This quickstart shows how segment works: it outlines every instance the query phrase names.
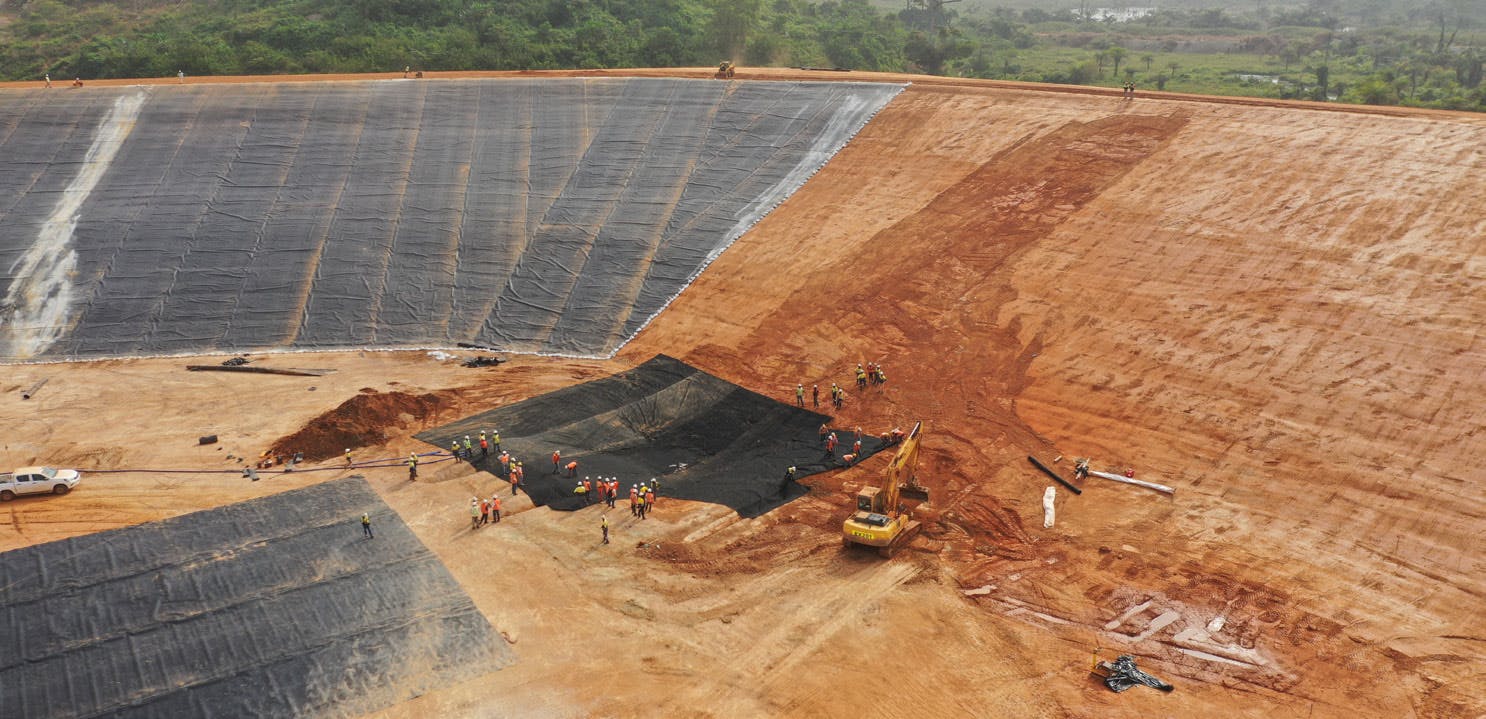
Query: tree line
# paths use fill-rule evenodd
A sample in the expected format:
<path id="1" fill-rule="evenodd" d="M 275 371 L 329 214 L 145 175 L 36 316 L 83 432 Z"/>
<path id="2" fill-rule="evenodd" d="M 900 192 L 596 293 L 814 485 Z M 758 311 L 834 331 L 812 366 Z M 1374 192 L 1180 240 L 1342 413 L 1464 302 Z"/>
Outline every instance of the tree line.
<path id="1" fill-rule="evenodd" d="M 8 79 L 156 77 L 190 75 L 387 72 L 408 66 L 420 70 L 498 70 L 708 66 L 728 58 L 747 66 L 827 67 L 1111 86 L 1138 76 L 1144 86 L 1164 87 L 1191 72 L 1165 56 L 1179 47 L 1200 46 L 1200 52 L 1250 54 L 1284 64 L 1285 80 L 1253 92 L 1314 99 L 1486 110 L 1480 21 L 1460 0 L 1431 0 L 1394 12 L 1382 26 L 1348 25 L 1384 12 L 1375 0 L 1311 0 L 1304 6 L 1271 9 L 1261 0 L 1248 15 L 1225 9 L 1172 7 L 1116 22 L 1087 8 L 955 11 L 950 0 L 908 0 L 901 9 L 884 9 L 865 0 L 189 0 L 167 4 L 158 0 L 31 0 L 0 10 L 0 74 Z M 1056 62 L 1040 60 L 1049 48 L 1066 50 Z"/>

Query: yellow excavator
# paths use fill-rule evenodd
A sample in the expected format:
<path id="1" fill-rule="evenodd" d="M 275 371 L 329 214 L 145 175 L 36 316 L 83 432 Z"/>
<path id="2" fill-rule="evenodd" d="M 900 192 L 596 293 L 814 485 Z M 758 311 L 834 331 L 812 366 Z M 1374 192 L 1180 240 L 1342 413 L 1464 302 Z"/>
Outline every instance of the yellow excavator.
<path id="1" fill-rule="evenodd" d="M 913 520 L 910 511 L 905 511 L 900 502 L 900 492 L 927 498 L 927 490 L 918 483 L 915 473 L 922 432 L 921 420 L 904 439 L 888 467 L 881 487 L 864 487 L 858 492 L 856 511 L 843 523 L 843 546 L 854 544 L 875 547 L 881 556 L 890 557 L 909 543 L 921 528 L 920 522 Z"/>

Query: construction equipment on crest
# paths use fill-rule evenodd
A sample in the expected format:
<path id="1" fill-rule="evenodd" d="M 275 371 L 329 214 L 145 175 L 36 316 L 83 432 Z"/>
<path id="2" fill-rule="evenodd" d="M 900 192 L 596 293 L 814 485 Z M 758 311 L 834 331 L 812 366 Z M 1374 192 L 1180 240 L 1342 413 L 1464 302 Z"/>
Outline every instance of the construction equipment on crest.
<path id="1" fill-rule="evenodd" d="M 864 487 L 858 492 L 856 511 L 843 522 L 843 546 L 858 544 L 877 548 L 881 556 L 890 557 L 912 540 L 922 528 L 920 522 L 911 519 L 911 511 L 906 511 L 899 502 L 901 489 L 910 487 L 927 499 L 927 491 L 917 481 L 915 474 L 923 422 L 918 422 L 902 443 L 886 470 L 883 485 L 879 487 Z"/>
<path id="2" fill-rule="evenodd" d="M 734 77 L 735 71 L 735 63 L 732 61 L 721 61 L 715 76 L 716 79 L 730 79 Z"/>
<path id="3" fill-rule="evenodd" d="M 1123 692 L 1138 684 L 1152 687 L 1168 693 L 1175 689 L 1172 685 L 1138 669 L 1132 655 L 1120 655 L 1114 662 L 1098 661 L 1096 648 L 1093 673 L 1102 677 L 1106 686 L 1116 693 Z"/>

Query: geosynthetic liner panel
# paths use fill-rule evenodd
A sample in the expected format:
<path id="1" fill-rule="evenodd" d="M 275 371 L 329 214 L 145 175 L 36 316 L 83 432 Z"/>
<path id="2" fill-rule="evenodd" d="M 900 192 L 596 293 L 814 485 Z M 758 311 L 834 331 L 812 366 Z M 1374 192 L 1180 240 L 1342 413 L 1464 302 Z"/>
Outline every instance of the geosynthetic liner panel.
<path id="1" fill-rule="evenodd" d="M 839 458 L 850 451 L 854 435 L 844 429 L 836 429 L 841 444 L 831 456 L 824 451 L 818 429 L 831 420 L 828 416 L 770 399 L 661 354 L 631 370 L 556 391 L 473 416 L 415 435 L 419 439 L 448 450 L 451 440 L 499 431 L 504 449 L 523 462 L 526 472 L 522 488 L 537 504 L 560 510 L 575 510 L 588 503 L 572 491 L 582 477 L 618 476 L 623 503 L 631 486 L 659 476 L 662 496 L 722 504 L 747 517 L 755 517 L 805 494 L 808 488 L 784 477 L 786 467 L 796 466 L 795 479 L 845 466 Z M 550 455 L 560 450 L 563 464 L 577 460 L 577 479 L 569 479 L 565 469 L 554 474 Z M 494 453 L 481 460 L 476 447 L 476 466 L 505 479 L 505 474 Z M 860 462 L 885 446 L 876 437 L 863 435 Z"/>
<path id="2" fill-rule="evenodd" d="M 605 78 L 389 81 L 171 86 L 3 92 L 0 117 L 0 264 L 0 360 L 359 347 L 447 347 L 466 341 L 513 351 L 606 357 L 637 332 L 732 242 L 814 173 L 902 88 L 898 85 Z"/>
<path id="3" fill-rule="evenodd" d="M 512 663 L 512 653 L 444 567 L 360 477 L 353 477 L 167 520 L 15 550 L 0 555 L 1 599 L 0 714 L 29 717 L 114 716 L 137 717 L 357 716 Z M 364 539 L 358 517 L 370 513 L 375 539 Z"/>

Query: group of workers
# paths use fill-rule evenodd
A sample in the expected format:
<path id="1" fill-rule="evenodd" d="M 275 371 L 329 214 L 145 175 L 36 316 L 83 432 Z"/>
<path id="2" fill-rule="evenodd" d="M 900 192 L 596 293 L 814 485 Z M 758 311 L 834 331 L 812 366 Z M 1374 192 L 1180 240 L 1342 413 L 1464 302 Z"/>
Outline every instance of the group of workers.
<path id="1" fill-rule="evenodd" d="M 570 461 L 565 465 L 562 464 L 562 459 L 560 450 L 554 450 L 552 454 L 553 474 L 558 474 L 561 470 L 566 468 L 568 478 L 575 478 L 578 465 L 576 460 Z"/>
<path id="2" fill-rule="evenodd" d="M 887 379 L 880 363 L 871 362 L 864 364 L 858 362 L 855 373 L 857 389 L 865 390 L 869 384 L 878 385 L 886 384 Z M 842 408 L 847 397 L 845 389 L 833 381 L 829 389 L 829 397 L 832 404 L 838 410 Z M 805 398 L 806 393 L 802 383 L 798 383 L 795 391 L 797 407 L 806 407 Z M 819 397 L 820 393 L 818 384 L 813 384 L 811 390 L 812 408 L 820 409 Z"/>
<path id="3" fill-rule="evenodd" d="M 473 463 L 475 459 L 475 447 L 479 447 L 479 458 L 486 459 L 492 451 L 501 452 L 501 442 L 498 430 L 491 430 L 488 434 L 484 431 L 480 431 L 477 443 L 470 435 L 465 435 L 462 442 L 457 437 L 451 441 L 450 452 L 455 459 Z"/>
<path id="4" fill-rule="evenodd" d="M 584 498 L 586 504 L 597 502 L 603 503 L 611 508 L 615 508 L 620 487 L 620 483 L 617 477 L 599 477 L 596 481 L 586 476 L 583 481 L 577 482 L 572 494 Z M 645 520 L 647 512 L 655 506 L 659 483 L 656 478 L 652 478 L 648 483 L 632 484 L 629 495 L 631 515 Z"/>
<path id="5" fill-rule="evenodd" d="M 819 435 L 825 451 L 825 456 L 832 459 L 836 458 L 835 451 L 841 442 L 835 430 L 831 429 L 827 424 L 822 424 L 819 429 Z M 850 452 L 842 455 L 840 459 L 845 466 L 852 466 L 862 455 L 862 443 L 863 429 L 858 426 L 852 431 L 853 439 Z M 889 446 L 902 441 L 906 435 L 899 427 L 895 427 L 891 430 L 883 433 L 878 437 L 884 446 Z M 786 473 L 786 480 L 793 480 L 795 468 L 790 467 Z"/>
<path id="6" fill-rule="evenodd" d="M 866 389 L 869 383 L 876 385 L 885 384 L 887 380 L 881 365 L 877 363 L 869 362 L 865 367 L 860 363 L 857 364 L 856 371 L 856 381 L 858 389 Z"/>
<path id="7" fill-rule="evenodd" d="M 498 523 L 501 518 L 501 501 L 498 495 L 493 493 L 489 499 L 483 500 L 472 496 L 469 509 L 473 530 L 488 523 Z"/>

